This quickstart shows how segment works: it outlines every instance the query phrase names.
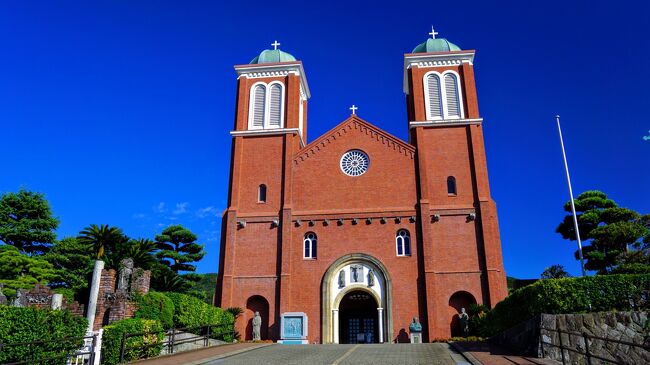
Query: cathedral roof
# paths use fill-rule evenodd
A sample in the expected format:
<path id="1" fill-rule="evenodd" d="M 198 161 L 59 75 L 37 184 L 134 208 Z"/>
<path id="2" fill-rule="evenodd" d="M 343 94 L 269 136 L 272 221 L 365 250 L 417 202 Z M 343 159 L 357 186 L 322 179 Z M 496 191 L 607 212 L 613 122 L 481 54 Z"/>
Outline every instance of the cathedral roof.
<path id="1" fill-rule="evenodd" d="M 438 52 L 461 51 L 460 47 L 450 42 L 444 38 L 439 38 L 435 39 L 429 38 L 424 42 L 420 44 L 413 49 L 412 53 L 425 53 Z"/>
<path id="2" fill-rule="evenodd" d="M 296 61 L 296 58 L 292 55 L 286 52 L 282 51 L 278 49 L 267 49 L 263 51 L 250 62 L 250 64 L 257 64 L 270 63 L 285 62 Z"/>
<path id="3" fill-rule="evenodd" d="M 409 143 L 405 142 L 400 139 L 364 120 L 355 115 L 352 115 L 338 125 L 327 132 L 317 139 L 307 145 L 294 156 L 294 163 L 297 164 L 307 159 L 352 130 L 356 130 L 361 132 L 368 137 L 375 140 L 380 143 L 384 144 L 389 149 L 413 159 L 415 154 L 415 147 Z"/>

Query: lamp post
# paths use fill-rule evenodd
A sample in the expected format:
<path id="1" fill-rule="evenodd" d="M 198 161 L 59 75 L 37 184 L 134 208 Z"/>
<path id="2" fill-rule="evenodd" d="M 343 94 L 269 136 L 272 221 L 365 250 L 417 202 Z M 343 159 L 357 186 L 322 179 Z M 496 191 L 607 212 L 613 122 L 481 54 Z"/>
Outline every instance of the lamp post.
<path id="1" fill-rule="evenodd" d="M 563 157 L 570 198 L 572 212 L 574 224 L 575 231 L 578 245 L 579 257 L 581 266 L 581 270 L 582 276 L 585 276 L 585 270 L 582 246 L 579 230 L 577 217 L 575 207 L 570 177 L 566 155 L 563 140 L 562 133 L 560 125 L 560 116 L 556 114 L 556 118 L 559 135 Z"/>

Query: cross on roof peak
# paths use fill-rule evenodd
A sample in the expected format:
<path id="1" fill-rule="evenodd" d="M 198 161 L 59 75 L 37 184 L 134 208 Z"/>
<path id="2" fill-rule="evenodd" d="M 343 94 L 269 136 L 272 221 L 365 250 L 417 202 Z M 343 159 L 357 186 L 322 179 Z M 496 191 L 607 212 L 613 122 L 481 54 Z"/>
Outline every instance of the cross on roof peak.
<path id="1" fill-rule="evenodd" d="M 439 33 L 435 31 L 433 25 L 431 28 L 431 32 L 429 33 L 428 34 L 432 36 L 432 39 L 436 39 L 435 35 L 439 34 Z"/>
<path id="2" fill-rule="evenodd" d="M 276 40 L 271 44 L 274 48 L 274 50 L 276 50 L 279 48 L 277 47 L 281 45 L 281 43 L 280 43 Z"/>
<path id="3" fill-rule="evenodd" d="M 359 108 L 357 107 L 353 104 L 349 109 L 352 111 L 352 115 L 356 115 L 356 110 Z"/>

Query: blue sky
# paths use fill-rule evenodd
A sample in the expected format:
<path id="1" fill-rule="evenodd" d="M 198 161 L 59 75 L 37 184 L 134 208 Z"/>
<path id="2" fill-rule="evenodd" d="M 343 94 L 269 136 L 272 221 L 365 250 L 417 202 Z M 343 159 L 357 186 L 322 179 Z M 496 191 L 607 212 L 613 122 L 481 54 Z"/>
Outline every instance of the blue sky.
<path id="1" fill-rule="evenodd" d="M 309 138 L 310 142 L 348 116 L 350 104 L 357 104 L 359 116 L 406 140 L 406 110 L 401 86 L 403 55 L 427 38 L 432 23 L 441 36 L 466 49 L 477 49 L 475 64 L 479 101 L 484 127 L 492 196 L 497 201 L 506 274 L 522 278 L 537 277 L 549 264 L 562 263 L 572 274 L 579 274 L 579 265 L 573 258 L 574 245 L 553 232 L 563 216 L 562 205 L 568 198 L 554 115 L 561 114 L 575 192 L 600 188 L 623 206 L 650 214 L 650 141 L 643 141 L 650 129 L 647 110 L 650 80 L 650 3 L 645 1 L 443 2 L 326 2 L 297 2 L 119 1 L 2 1 L 0 9 L 0 192 L 15 191 L 21 187 L 45 193 L 61 223 L 58 236 L 74 235 L 90 223 L 116 225 L 133 237 L 151 237 L 169 224 L 180 223 L 196 232 L 209 253 L 199 265 L 199 272 L 216 272 L 218 265 L 219 218 L 226 205 L 231 130 L 234 114 L 236 78 L 232 65 L 246 63 L 277 39 L 285 50 L 303 61 L 312 93 L 309 108 Z"/>

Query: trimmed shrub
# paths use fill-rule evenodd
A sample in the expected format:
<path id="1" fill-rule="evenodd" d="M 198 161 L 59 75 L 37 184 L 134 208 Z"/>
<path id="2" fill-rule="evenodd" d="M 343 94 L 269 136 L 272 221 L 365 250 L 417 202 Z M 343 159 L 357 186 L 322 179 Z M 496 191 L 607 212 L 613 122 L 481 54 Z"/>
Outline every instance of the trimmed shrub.
<path id="1" fill-rule="evenodd" d="M 487 316 L 486 331 L 493 335 L 541 313 L 553 314 L 598 312 L 614 310 L 637 310 L 650 308 L 650 303 L 647 297 L 650 287 L 650 275 L 605 275 L 586 277 L 541 280 L 529 286 L 516 290 L 509 296 L 494 307 Z"/>
<path id="2" fill-rule="evenodd" d="M 152 319 L 160 322 L 164 329 L 168 329 L 173 327 L 174 304 L 172 300 L 162 293 L 154 292 L 148 292 L 146 295 L 138 297 L 136 302 L 137 302 L 138 309 L 135 313 L 135 318 Z"/>
<path id="3" fill-rule="evenodd" d="M 228 324 L 227 330 L 224 328 L 213 329 L 214 337 L 230 342 L 234 339 L 232 331 L 234 330 L 234 315 L 222 309 L 206 303 L 195 297 L 178 293 L 169 292 L 164 294 L 173 301 L 174 309 L 173 321 L 176 328 L 194 328 L 199 326 Z"/>
<path id="4" fill-rule="evenodd" d="M 83 338 L 88 324 L 85 318 L 77 316 L 66 310 L 60 310 L 40 309 L 32 307 L 20 308 L 21 307 L 0 306 L 0 343 L 5 344 L 38 341 L 46 341 L 45 343 L 3 347 L 0 353 L 0 363 L 14 362 L 32 360 L 30 363 L 49 364 L 60 364 L 65 363 L 65 357 L 80 349 L 83 344 Z M 58 357 L 49 361 L 36 361 L 50 357 Z"/>
<path id="5" fill-rule="evenodd" d="M 104 327 L 102 343 L 102 359 L 101 363 L 104 365 L 112 365 L 120 363 L 120 354 L 123 337 L 125 333 L 135 334 L 136 333 L 147 332 L 147 334 L 131 337 L 126 340 L 124 362 L 129 362 L 134 360 L 152 357 L 160 355 L 162 348 L 162 342 L 164 338 L 164 331 L 160 322 L 156 320 L 137 318 L 120 320 Z"/>

